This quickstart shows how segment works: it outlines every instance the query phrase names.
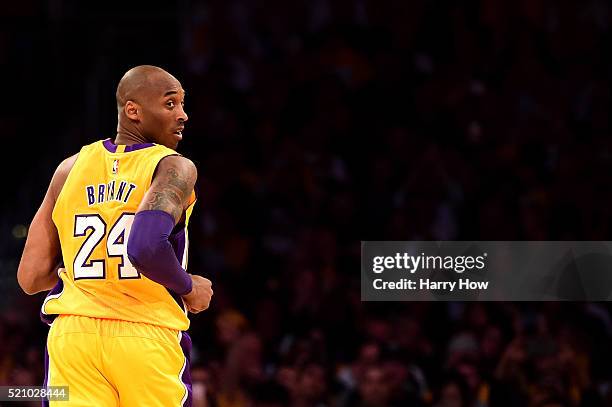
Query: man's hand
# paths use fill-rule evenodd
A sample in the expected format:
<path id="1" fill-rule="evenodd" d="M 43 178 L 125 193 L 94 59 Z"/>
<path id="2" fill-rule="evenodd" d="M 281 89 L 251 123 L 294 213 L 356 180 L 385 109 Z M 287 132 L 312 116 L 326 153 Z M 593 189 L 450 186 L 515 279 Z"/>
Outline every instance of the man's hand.
<path id="1" fill-rule="evenodd" d="M 188 311 L 195 314 L 207 309 L 209 306 L 213 293 L 211 281 L 198 275 L 189 274 L 192 280 L 192 291 L 182 297 L 187 307 Z"/>

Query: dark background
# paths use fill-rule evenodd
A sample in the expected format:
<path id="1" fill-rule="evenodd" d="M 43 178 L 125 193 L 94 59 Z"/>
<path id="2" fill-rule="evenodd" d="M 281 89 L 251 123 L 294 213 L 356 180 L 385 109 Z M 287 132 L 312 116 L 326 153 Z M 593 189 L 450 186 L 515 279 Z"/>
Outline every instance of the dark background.
<path id="1" fill-rule="evenodd" d="M 0 5 L 0 63 L 3 75 L 0 120 L 3 144 L 0 225 L 0 384 L 42 384 L 46 327 L 37 321 L 42 295 L 28 297 L 20 292 L 14 278 L 26 231 L 58 163 L 88 143 L 116 134 L 115 88 L 124 71 L 138 64 L 157 64 L 174 74 L 187 90 L 186 109 L 190 117 L 179 151 L 197 162 L 199 198 L 190 227 L 190 271 L 213 279 L 215 295 L 211 309 L 193 318 L 195 405 L 239 406 L 260 405 L 329 406 L 612 406 L 611 321 L 608 303 L 362 303 L 359 291 L 359 257 L 361 240 L 609 240 L 612 155 L 610 134 L 611 4 L 602 0 L 363 1 L 359 0 L 238 1 L 98 2 L 20 0 Z"/>

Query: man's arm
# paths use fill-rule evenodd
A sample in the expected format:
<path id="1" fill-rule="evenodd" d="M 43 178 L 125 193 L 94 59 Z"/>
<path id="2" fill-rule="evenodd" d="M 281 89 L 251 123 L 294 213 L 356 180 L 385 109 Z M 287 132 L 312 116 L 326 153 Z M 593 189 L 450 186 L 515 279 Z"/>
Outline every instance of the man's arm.
<path id="1" fill-rule="evenodd" d="M 152 184 L 145 194 L 136 214 L 130 233 L 127 250 L 129 259 L 138 270 L 147 277 L 182 296 L 189 311 L 196 313 L 208 308 L 213 293 L 210 280 L 200 276 L 188 274 L 181 266 L 168 239 L 175 225 L 181 218 L 188 206 L 197 176 L 197 169 L 191 161 L 181 156 L 167 156 L 160 161 Z"/>
<path id="2" fill-rule="evenodd" d="M 175 224 L 179 221 L 184 211 L 190 203 L 189 200 L 197 178 L 197 169 L 192 161 L 182 156 L 167 156 L 160 161 L 154 178 L 150 187 L 147 191 L 138 209 L 137 214 L 143 211 L 152 210 L 161 210 L 171 215 L 174 219 Z"/>
<path id="3" fill-rule="evenodd" d="M 25 293 L 31 295 L 43 291 L 50 290 L 58 281 L 57 269 L 61 263 L 61 248 L 57 229 L 52 220 L 52 213 L 58 196 L 64 184 L 68 174 L 76 161 L 77 154 L 63 161 L 58 167 L 54 174 L 42 203 L 34 217 L 29 228 L 28 234 L 18 269 L 17 274 L 18 283 Z"/>
<path id="4" fill-rule="evenodd" d="M 189 204 L 189 200 L 197 177 L 197 171 L 195 165 L 189 160 L 181 156 L 169 156 L 162 159 L 159 164 L 152 184 L 145 194 L 136 214 L 130 233 L 127 250 L 130 261 L 145 276 L 182 296 L 192 312 L 198 312 L 208 307 L 212 293 L 210 281 L 198 276 L 190 275 L 182 268 L 168 239 L 175 225 L 181 218 Z"/>

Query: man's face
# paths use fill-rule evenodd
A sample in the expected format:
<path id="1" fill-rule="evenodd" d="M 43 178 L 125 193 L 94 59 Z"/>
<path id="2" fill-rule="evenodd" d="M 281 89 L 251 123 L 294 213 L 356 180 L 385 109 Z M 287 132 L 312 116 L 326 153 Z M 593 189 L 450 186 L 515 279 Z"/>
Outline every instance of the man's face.
<path id="1" fill-rule="evenodd" d="M 169 75 L 160 73 L 155 75 L 149 80 L 150 84 L 146 90 L 146 96 L 140 103 L 142 112 L 140 121 L 141 131 L 148 138 L 159 144 L 161 144 L 172 149 L 176 149 L 178 143 L 182 138 L 182 132 L 184 128 L 184 123 L 189 119 L 184 110 L 184 104 L 185 92 L 180 83 L 173 77 Z"/>

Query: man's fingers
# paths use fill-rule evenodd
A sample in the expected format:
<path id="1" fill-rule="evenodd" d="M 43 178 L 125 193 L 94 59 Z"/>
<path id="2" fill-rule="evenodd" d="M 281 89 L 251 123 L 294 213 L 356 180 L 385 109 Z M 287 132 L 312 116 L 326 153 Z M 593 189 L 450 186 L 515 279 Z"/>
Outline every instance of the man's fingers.
<path id="1" fill-rule="evenodd" d="M 207 305 L 200 307 L 202 308 L 198 308 L 188 305 L 187 307 L 188 311 L 194 314 L 196 314 L 205 310 L 209 308 L 209 304 Z"/>
<path id="2" fill-rule="evenodd" d="M 187 304 L 187 310 L 192 313 L 196 314 L 205 310 L 209 308 L 212 295 L 213 297 L 212 283 L 209 279 L 196 275 L 192 275 L 192 279 L 194 283 L 193 293 L 190 296 L 189 300 Z"/>

